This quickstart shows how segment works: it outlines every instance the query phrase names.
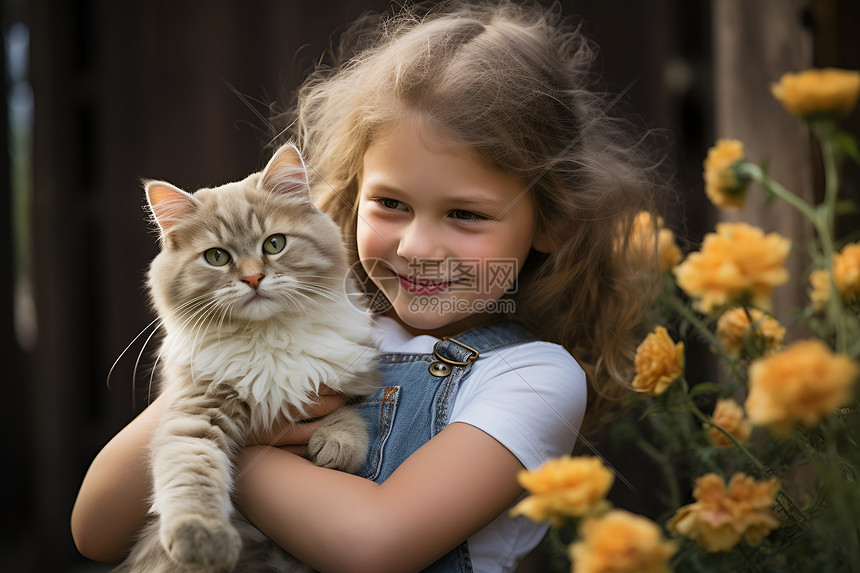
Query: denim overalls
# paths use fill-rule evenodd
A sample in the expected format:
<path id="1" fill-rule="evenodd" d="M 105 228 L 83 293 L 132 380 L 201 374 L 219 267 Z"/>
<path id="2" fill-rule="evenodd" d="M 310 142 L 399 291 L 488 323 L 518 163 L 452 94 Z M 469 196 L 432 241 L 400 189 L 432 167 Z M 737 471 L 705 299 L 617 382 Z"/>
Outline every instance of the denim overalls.
<path id="1" fill-rule="evenodd" d="M 432 354 L 387 353 L 382 355 L 380 369 L 384 376 L 384 385 L 376 392 L 356 405 L 368 424 L 370 447 L 365 467 L 359 475 L 380 483 L 386 480 L 403 461 L 448 424 L 450 409 L 461 380 L 468 374 L 474 361 L 486 352 L 504 347 L 534 340 L 535 336 L 519 323 L 507 321 L 487 325 L 452 338 L 444 338 L 437 343 Z M 436 573 L 472 573 L 472 566 L 467 541 L 424 570 Z"/>

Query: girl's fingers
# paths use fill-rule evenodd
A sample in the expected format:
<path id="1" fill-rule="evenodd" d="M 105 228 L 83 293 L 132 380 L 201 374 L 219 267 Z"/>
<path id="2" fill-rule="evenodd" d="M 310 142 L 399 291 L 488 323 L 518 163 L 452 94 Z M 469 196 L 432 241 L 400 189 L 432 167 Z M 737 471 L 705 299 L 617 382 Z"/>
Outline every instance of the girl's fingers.
<path id="1" fill-rule="evenodd" d="M 279 446 L 306 446 L 311 436 L 321 424 L 321 421 L 297 422 L 288 422 L 282 419 L 275 423 L 269 432 L 261 437 L 261 443 L 268 445 Z"/>
<path id="2" fill-rule="evenodd" d="M 322 387 L 319 394 L 304 409 L 290 408 L 290 417 L 294 420 L 304 420 L 291 422 L 284 416 L 277 419 L 269 431 L 258 437 L 260 445 L 287 446 L 294 446 L 300 448 L 303 454 L 306 446 L 311 436 L 320 425 L 320 418 L 335 411 L 346 403 L 346 397 L 333 391 L 327 387 Z"/>
<path id="3" fill-rule="evenodd" d="M 334 411 L 345 404 L 346 397 L 329 389 L 324 387 L 319 395 L 314 399 L 302 410 L 291 407 L 289 412 L 294 419 L 315 419 L 326 415 Z"/>
<path id="4" fill-rule="evenodd" d="M 294 445 L 292 446 L 280 446 L 280 449 L 305 458 L 307 451 L 307 447 L 303 445 L 302 446 Z"/>

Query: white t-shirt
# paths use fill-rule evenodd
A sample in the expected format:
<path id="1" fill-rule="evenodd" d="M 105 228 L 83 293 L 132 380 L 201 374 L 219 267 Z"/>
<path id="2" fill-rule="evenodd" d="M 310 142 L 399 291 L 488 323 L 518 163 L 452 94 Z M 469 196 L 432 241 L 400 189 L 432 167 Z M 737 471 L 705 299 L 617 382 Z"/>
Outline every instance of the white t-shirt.
<path id="1" fill-rule="evenodd" d="M 483 353 L 461 384 L 453 403 L 449 423 L 462 422 L 475 426 L 490 435 L 512 452 L 527 469 L 534 469 L 549 458 L 569 454 L 574 446 L 586 407 L 586 382 L 583 370 L 564 348 L 555 344 L 539 341 L 517 345 Z M 510 518 L 505 512 L 468 540 L 475 573 L 496 573 L 513 571 L 521 558 L 536 546 L 547 530 L 547 524 L 537 524 L 524 517 Z M 384 352 L 409 353 L 432 353 L 437 338 L 427 335 L 413 336 L 392 319 L 381 316 L 378 320 L 380 349 Z"/>

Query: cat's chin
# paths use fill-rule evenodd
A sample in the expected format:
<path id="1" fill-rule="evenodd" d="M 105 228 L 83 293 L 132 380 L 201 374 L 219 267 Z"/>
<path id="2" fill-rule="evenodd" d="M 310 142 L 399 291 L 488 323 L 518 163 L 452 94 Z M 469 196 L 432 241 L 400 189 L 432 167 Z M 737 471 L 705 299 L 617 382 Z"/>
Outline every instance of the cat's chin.
<path id="1" fill-rule="evenodd" d="M 271 299 L 259 297 L 254 298 L 239 304 L 231 312 L 231 318 L 251 322 L 260 322 L 272 319 L 275 316 L 283 313 L 283 307 Z"/>

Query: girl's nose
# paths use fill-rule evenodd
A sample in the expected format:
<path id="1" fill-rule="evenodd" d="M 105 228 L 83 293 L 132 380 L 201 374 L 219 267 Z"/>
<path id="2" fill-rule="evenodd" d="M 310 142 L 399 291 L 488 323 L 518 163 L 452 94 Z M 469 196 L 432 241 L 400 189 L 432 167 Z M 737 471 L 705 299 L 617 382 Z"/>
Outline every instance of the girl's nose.
<path id="1" fill-rule="evenodd" d="M 439 229 L 434 229 L 431 225 L 414 220 L 404 229 L 400 238 L 397 250 L 398 255 L 410 260 L 441 260 L 445 258 L 445 250 L 443 244 L 443 238 Z"/>

